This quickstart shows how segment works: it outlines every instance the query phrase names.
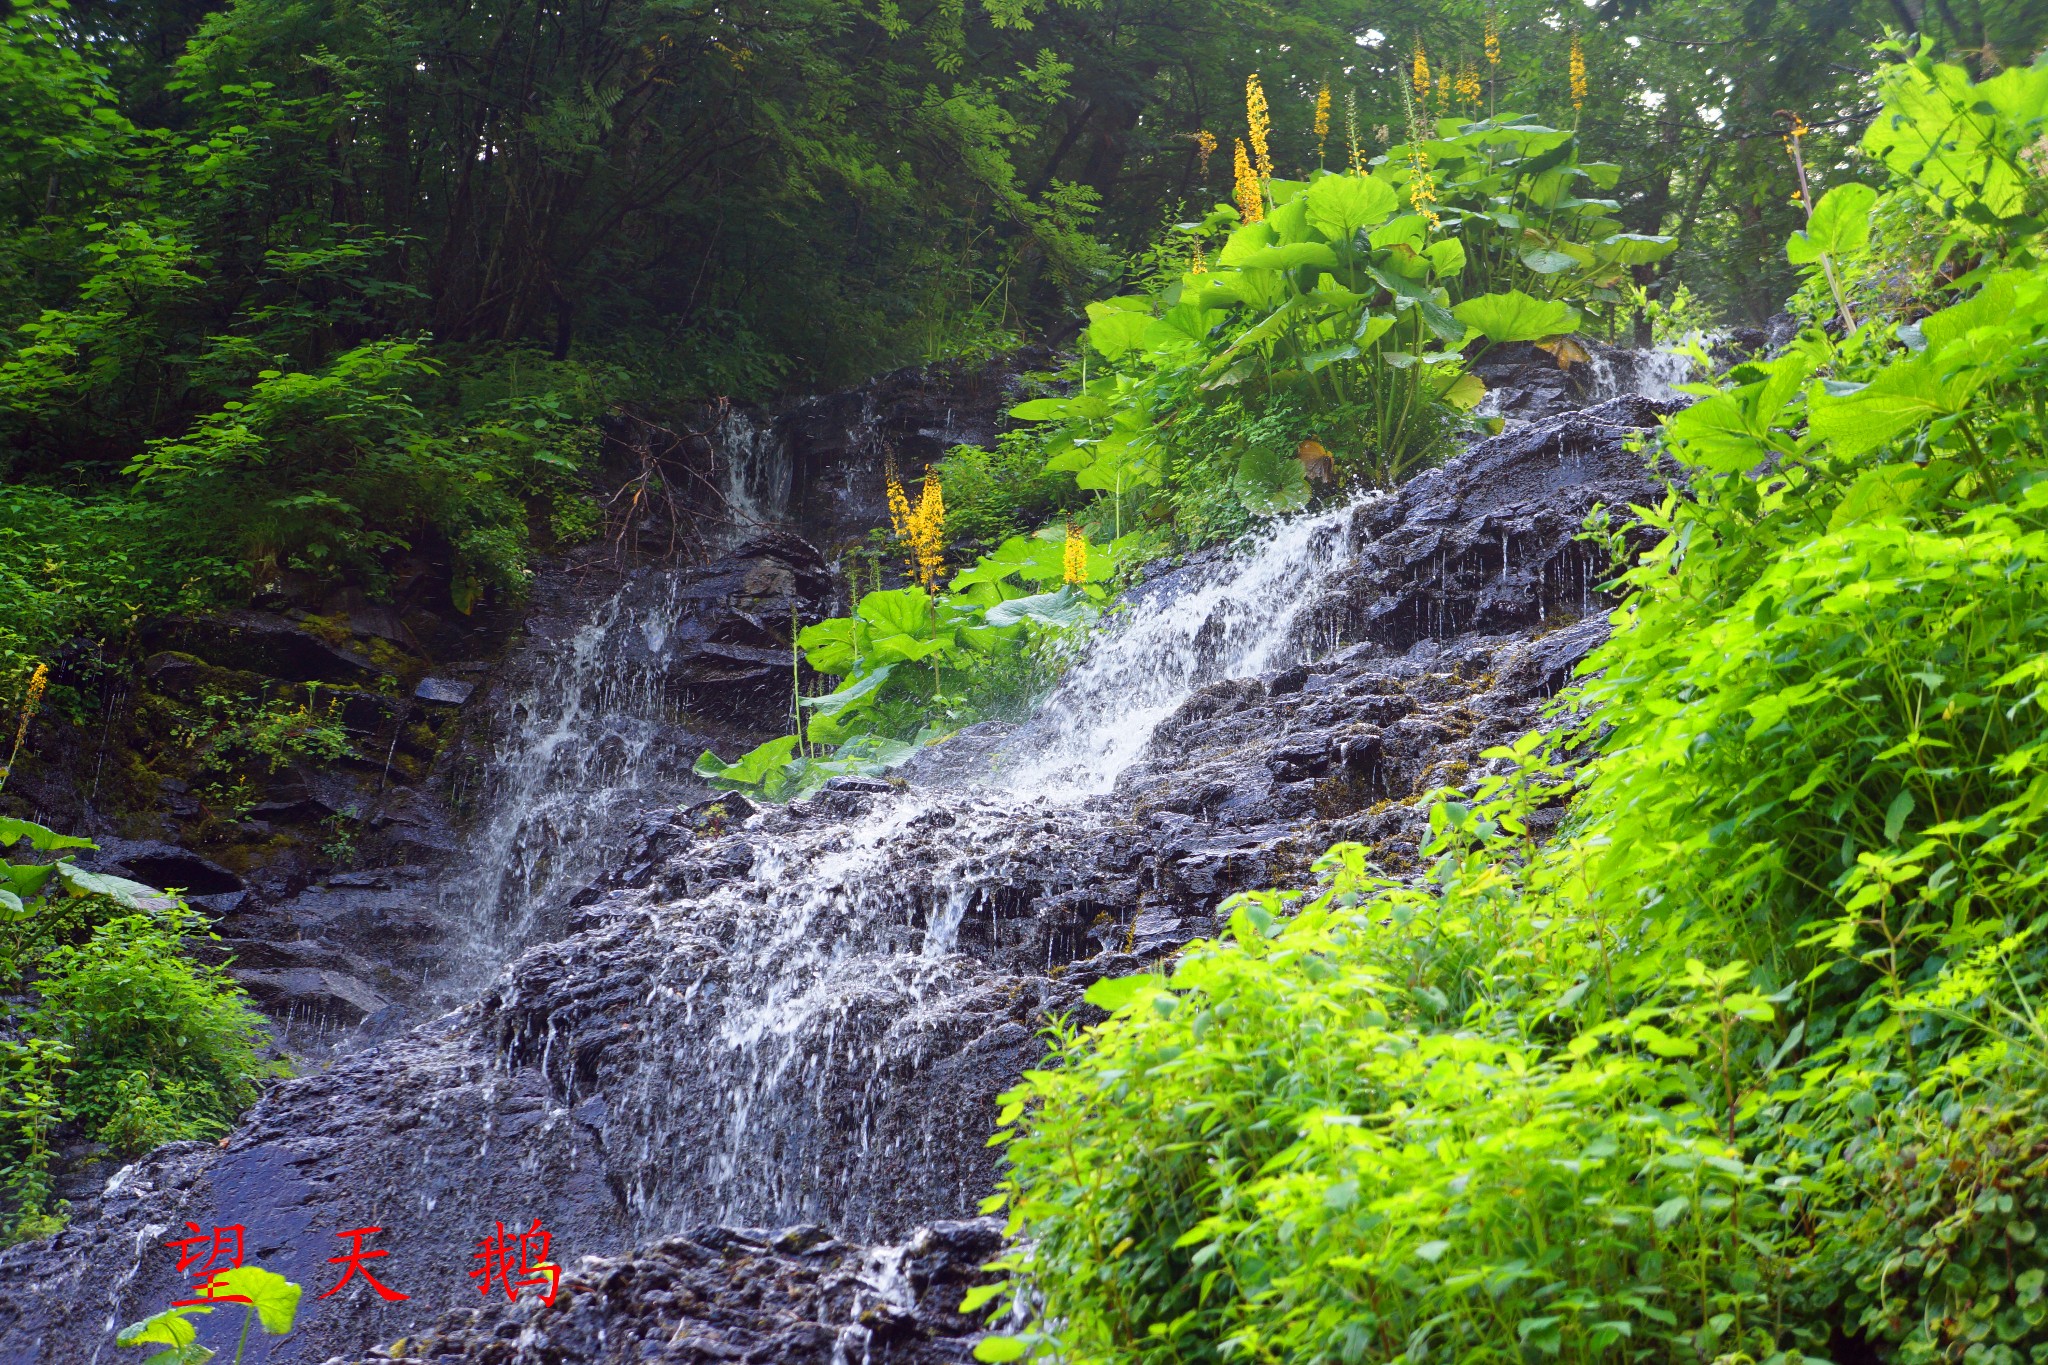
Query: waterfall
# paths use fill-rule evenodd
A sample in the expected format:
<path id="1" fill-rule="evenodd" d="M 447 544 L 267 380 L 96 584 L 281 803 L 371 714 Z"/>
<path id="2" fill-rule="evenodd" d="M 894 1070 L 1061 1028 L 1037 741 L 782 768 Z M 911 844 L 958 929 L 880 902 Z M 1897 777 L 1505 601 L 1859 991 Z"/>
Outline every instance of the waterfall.
<path id="1" fill-rule="evenodd" d="M 494 702 L 489 724 L 493 735 L 481 785 L 491 798 L 469 837 L 461 869 L 441 893 L 445 922 L 468 926 L 469 976 L 494 969 L 533 938 L 538 923 L 620 851 L 646 809 L 668 805 L 686 786 L 696 753 L 674 724 L 673 705 L 664 695 L 663 679 L 670 662 L 678 579 L 644 571 L 620 586 L 572 635 L 538 644 L 524 669 Z"/>
<path id="2" fill-rule="evenodd" d="M 1599 403 L 1627 394 L 1636 394 L 1659 401 L 1671 401 L 1684 398 L 1676 386 L 1698 379 L 1700 366 L 1690 351 L 1660 347 L 1652 350 L 1595 351 L 1589 364 L 1591 381 L 1589 403 Z M 1716 338 L 1696 332 L 1685 337 L 1681 345 L 1710 347 Z"/>
<path id="3" fill-rule="evenodd" d="M 987 1129 L 983 1099 L 904 1112 L 900 1078 L 927 1066 L 959 1066 L 961 1021 L 1016 990 L 998 962 L 1003 904 L 1018 886 L 1043 885 L 1059 849 L 1082 845 L 1119 773 L 1140 757 L 1153 731 L 1204 683 L 1281 668 L 1334 642 L 1318 638 L 1313 609 L 1324 579 L 1344 557 L 1355 505 L 1283 524 L 1240 555 L 1136 592 L 1134 608 L 1109 624 L 1094 648 L 979 779 L 879 798 L 851 821 L 762 816 L 744 834 L 754 859 L 749 873 L 698 898 L 649 905 L 663 956 L 631 1080 L 608 1088 L 605 1145 L 643 1229 L 651 1235 L 705 1221 L 775 1224 L 817 1220 L 854 1235 L 899 1227 L 904 1206 L 970 1208 L 982 1189 L 898 1190 L 901 1170 L 935 1168 L 918 1154 L 976 1150 Z M 977 952 L 959 950 L 971 930 Z"/>
<path id="4" fill-rule="evenodd" d="M 666 684 L 676 658 L 683 575 L 642 568 L 629 576 L 570 633 L 533 641 L 490 703 L 490 742 L 480 785 L 489 800 L 472 827 L 461 869 L 441 890 L 442 922 L 466 926 L 464 957 L 451 983 L 459 989 L 501 965 L 530 941 L 546 916 L 563 910 L 568 897 L 589 884 L 594 873 L 618 861 L 648 813 L 673 807 L 679 795 L 699 790 L 690 770 L 703 744 L 685 725 Z M 729 518 L 726 542 L 737 543 L 782 520 L 789 502 L 791 465 L 786 442 L 772 425 L 739 408 L 725 407 L 712 430 L 717 468 Z"/>

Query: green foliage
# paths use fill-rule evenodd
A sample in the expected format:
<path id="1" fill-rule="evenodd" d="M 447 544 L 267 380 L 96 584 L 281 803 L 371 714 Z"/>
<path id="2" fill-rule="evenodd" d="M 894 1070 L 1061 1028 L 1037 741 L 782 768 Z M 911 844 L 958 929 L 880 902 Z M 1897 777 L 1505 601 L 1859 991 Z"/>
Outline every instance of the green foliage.
<path id="1" fill-rule="evenodd" d="M 1617 166 L 1580 162 L 1576 135 L 1505 114 L 1479 123 L 1443 119 L 1422 142 L 1392 147 L 1365 173 L 1316 174 L 1306 182 L 1272 181 L 1270 215 L 1230 229 L 1212 269 L 1162 277 L 1154 294 L 1091 303 L 1086 343 L 1102 363 L 1078 366 L 1068 393 L 1021 403 L 1011 415 L 1039 424 L 1046 470 L 1072 473 L 1078 490 L 1099 494 L 1118 533 L 1129 505 L 1183 516 L 1200 536 L 1302 506 L 1312 496 L 1300 456 L 1309 443 L 1334 454 L 1339 470 L 1387 487 L 1440 456 L 1456 413 L 1476 406 L 1486 390 L 1467 366 L 1489 344 L 1557 339 L 1577 331 L 1584 317 L 1574 302 L 1616 307 L 1626 296 L 1626 270 L 1669 254 L 1672 239 L 1621 232 L 1614 201 L 1593 196 L 1616 182 Z M 1198 253 L 1212 232 L 1238 223 L 1237 209 L 1223 207 L 1182 232 Z M 1243 511 L 1230 514 L 1219 483 Z"/>
<path id="2" fill-rule="evenodd" d="M 1169 976 L 1100 983 L 1088 992 L 1109 1023 L 1055 1031 L 1055 1059 L 1005 1099 L 1006 1202 L 1024 1247 L 1009 1263 L 1044 1296 L 1044 1327 L 989 1348 L 987 1360 L 1043 1349 L 1068 1360 L 1748 1360 L 1794 1365 L 1858 1336 L 1886 1359 L 2019 1363 L 2048 1351 L 2047 1269 L 2035 1223 L 2048 1203 L 2038 909 L 2048 870 L 2048 413 L 2048 274 L 2016 231 L 2003 258 L 1956 284 L 1949 305 L 1911 325 L 1873 320 L 1839 341 L 1814 330 L 1782 357 L 1739 367 L 1662 435 L 1688 479 L 1642 516 L 1658 544 L 1617 574 L 1627 601 L 1551 732 L 1488 753 L 1496 771 L 1471 794 L 1437 793 L 1423 876 L 1388 878 L 1353 844 L 1331 849 L 1311 890 L 1237 897 L 1227 938 L 1191 948 Z M 1846 259 L 1869 248 L 1850 213 L 1811 229 Z M 1532 814 L 1570 797 L 1570 816 L 1554 838 L 1531 838 Z M 1959 112 L 2003 107 L 1942 76 Z"/>
<path id="3" fill-rule="evenodd" d="M 1077 508 L 1084 502 L 1067 478 L 1046 469 L 1036 441 L 1027 430 L 1001 434 L 992 450 L 964 444 L 953 448 L 936 467 L 947 501 L 946 530 L 957 552 L 974 553 L 989 550 L 1013 536 L 1024 535 Z"/>
<path id="4" fill-rule="evenodd" d="M 257 1265 L 243 1265 L 217 1272 L 210 1278 L 211 1294 L 225 1305 L 238 1302 L 246 1305 L 233 1363 L 239 1365 L 246 1350 L 252 1325 L 259 1325 L 266 1335 L 285 1335 L 293 1329 L 303 1292 L 300 1285 Z M 164 1347 L 147 1358 L 143 1365 L 201 1365 L 216 1353 L 198 1343 L 192 1317 L 212 1314 L 216 1305 L 201 1303 L 173 1307 L 120 1330 L 115 1344 L 126 1347 Z"/>
<path id="5" fill-rule="evenodd" d="M 0 862 L 0 1000 L 0 1026 L 9 1035 L 0 1045 L 0 1186 L 7 1198 L 3 1240 L 42 1236 L 62 1225 L 62 1209 L 51 1206 L 53 1135 L 65 1125 L 126 1155 L 167 1141 L 219 1136 L 256 1097 L 258 1080 L 285 1072 L 267 1057 L 269 1030 L 223 967 L 201 964 L 183 951 L 186 940 L 204 931 L 199 917 L 175 899 L 123 878 L 84 871 L 63 860 L 50 864 Z M 59 852 L 93 845 L 24 820 L 0 817 L 0 850 L 23 840 L 37 852 Z"/>
<path id="6" fill-rule="evenodd" d="M 1156 539 L 1139 532 L 1108 544 L 1087 544 L 1082 555 L 1085 582 L 1066 582 L 1068 540 L 1056 525 L 1028 538 L 1012 536 L 936 594 L 916 585 L 864 594 L 849 617 L 829 618 L 803 628 L 794 642 L 812 671 L 841 680 L 829 693 L 794 698 L 803 719 L 790 735 L 766 742 L 730 764 L 707 750 L 694 770 L 719 788 L 754 790 L 772 800 L 800 799 L 837 774 L 884 774 L 924 745 L 984 718 L 1021 716 L 1041 697 L 1076 644 L 1076 634 L 1096 619 L 1120 568 L 1140 562 L 1157 548 Z"/>
<path id="7" fill-rule="evenodd" d="M 72 1075 L 66 1083 L 66 1109 L 94 1138 L 116 1144 L 122 1134 L 136 1133 L 144 1146 L 169 1138 L 218 1136 L 257 1096 L 256 1080 L 280 1071 L 262 1056 L 269 1032 L 223 968 L 199 964 L 179 951 L 186 936 L 200 927 L 192 912 L 175 909 L 152 915 L 123 915 L 98 924 L 87 943 L 54 947 L 37 962 L 39 1003 L 23 1020 L 31 1034 L 60 1041 L 72 1050 Z"/>

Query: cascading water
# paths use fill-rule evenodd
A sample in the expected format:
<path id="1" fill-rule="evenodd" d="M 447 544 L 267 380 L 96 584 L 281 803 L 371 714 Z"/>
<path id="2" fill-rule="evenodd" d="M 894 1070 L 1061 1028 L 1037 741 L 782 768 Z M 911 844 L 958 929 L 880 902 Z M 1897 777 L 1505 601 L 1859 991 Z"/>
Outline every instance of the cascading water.
<path id="1" fill-rule="evenodd" d="M 470 839 L 463 872 L 448 884 L 441 897 L 448 922 L 469 925 L 471 967 L 492 970 L 531 939 L 538 919 L 590 879 L 591 870 L 615 854 L 647 808 L 669 804 L 688 781 L 694 752 L 677 744 L 672 705 L 661 684 L 669 660 L 676 585 L 672 576 L 644 574 L 620 587 L 574 635 L 542 647 L 534 669 L 493 711 L 494 740 L 483 780 L 493 802 Z"/>
<path id="2" fill-rule="evenodd" d="M 1045 848 L 1079 840 L 1120 773 L 1138 758 L 1155 729 L 1204 683 L 1278 669 L 1333 642 L 1316 638 L 1313 607 L 1324 580 L 1345 555 L 1354 505 L 1280 526 L 1256 548 L 1140 599 L 999 756 L 993 772 L 877 801 L 864 817 L 822 827 L 748 831 L 754 862 L 748 874 L 699 898 L 653 907 L 665 952 L 633 1082 L 610 1092 L 605 1144 L 614 1162 L 632 1172 L 627 1196 L 650 1233 L 708 1220 L 772 1224 L 814 1219 L 857 1234 L 888 1229 L 904 1192 L 880 1188 L 906 1156 L 978 1146 L 985 1115 L 973 1104 L 904 1112 L 899 1081 L 928 1064 L 958 1066 L 960 1000 L 1006 990 L 1005 976 L 980 956 L 956 951 L 964 927 L 1001 915 L 1005 892 Z M 982 1190 L 930 1190 L 925 1204 L 969 1208 Z"/>
<path id="3" fill-rule="evenodd" d="M 541 644 L 491 714 L 492 742 L 481 786 L 492 798 L 468 842 L 463 870 L 441 892 L 444 922 L 468 926 L 467 961 L 449 984 L 459 990 L 506 961 L 533 938 L 538 923 L 617 858 L 647 812 L 672 807 L 680 794 L 697 791 L 690 770 L 702 743 L 684 726 L 665 684 L 675 661 L 683 579 L 678 573 L 642 569 L 631 576 L 571 634 Z M 790 467 L 787 448 L 771 426 L 729 407 L 714 428 L 721 482 L 729 514 L 728 540 L 736 542 L 780 521 L 788 503 Z"/>
<path id="4" fill-rule="evenodd" d="M 1590 403 L 1602 402 L 1627 394 L 1637 394 L 1663 403 L 1683 398 L 1677 387 L 1698 378 L 1699 364 L 1691 352 L 1660 347 L 1656 349 L 1614 352 L 1594 352 L 1590 363 Z M 1703 334 L 1690 334 L 1684 339 L 1687 345 L 1710 346 L 1716 338 Z"/>

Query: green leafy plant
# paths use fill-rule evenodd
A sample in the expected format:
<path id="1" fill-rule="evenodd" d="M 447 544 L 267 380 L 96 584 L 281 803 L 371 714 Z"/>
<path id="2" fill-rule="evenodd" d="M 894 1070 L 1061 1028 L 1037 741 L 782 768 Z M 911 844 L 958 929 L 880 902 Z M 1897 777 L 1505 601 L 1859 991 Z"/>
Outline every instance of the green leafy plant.
<path id="1" fill-rule="evenodd" d="M 9 1201 L 7 1240 L 44 1235 L 62 1223 L 62 1210 L 51 1207 L 53 1135 L 65 1125 L 122 1153 L 137 1152 L 165 1141 L 218 1136 L 256 1097 L 258 1081 L 287 1071 L 268 1057 L 269 1030 L 223 967 L 197 963 L 185 950 L 186 940 L 203 931 L 199 917 L 177 900 L 141 884 L 58 860 L 48 863 L 0 862 L 0 985 L 5 985 L 0 1020 L 11 1036 L 0 1042 L 0 1065 L 10 1079 L 0 1118 L 0 1183 Z M 58 853 L 94 845 L 29 822 L 0 816 L 0 849 L 25 841 L 33 852 Z"/>
<path id="2" fill-rule="evenodd" d="M 239 1365 L 248 1346 L 251 1326 L 259 1325 L 266 1335 L 282 1336 L 292 1331 L 303 1291 L 301 1286 L 255 1264 L 218 1271 L 211 1278 L 210 1287 L 213 1298 L 244 1304 L 244 1316 L 232 1364 Z M 120 1330 L 116 1344 L 127 1347 L 163 1347 L 147 1358 L 143 1365 L 201 1365 L 217 1353 L 199 1344 L 192 1318 L 213 1313 L 215 1304 L 200 1303 L 175 1306 Z"/>
<path id="3" fill-rule="evenodd" d="M 1625 606 L 1546 731 L 1488 752 L 1496 772 L 1468 792 L 1434 792 L 1421 875 L 1387 876 L 1357 844 L 1330 849 L 1311 888 L 1235 897 L 1226 938 L 1191 947 L 1170 973 L 1091 986 L 1106 1023 L 1054 1029 L 1054 1059 L 1007 1096 L 999 1136 L 1010 1170 L 998 1197 L 1021 1247 L 1005 1263 L 1044 1303 L 1039 1326 L 982 1343 L 979 1358 L 1190 1361 L 1746 1359 L 1788 1365 L 1863 1345 L 1886 1359 L 2020 1362 L 2048 1351 L 2036 1211 L 2048 1207 L 2038 909 L 2047 876 L 2048 438 L 2048 282 L 2032 234 L 1993 198 L 1981 262 L 1916 322 L 1865 317 L 1845 336 L 1812 330 L 1778 358 L 1741 365 L 1665 425 L 1659 448 L 1685 467 L 1660 505 L 1636 510 L 1656 544 L 1616 573 Z M 1966 77 L 1889 75 L 1873 148 L 1908 124 L 1996 116 L 2031 132 L 2048 119 L 2048 96 L 1978 98 Z M 1872 249 L 1853 219 L 1875 202 L 1851 192 L 1807 230 L 1812 274 Z M 1570 802 L 1556 835 L 1533 838 L 1537 812 Z M 1588 534 L 1615 545 L 1611 516 Z"/>

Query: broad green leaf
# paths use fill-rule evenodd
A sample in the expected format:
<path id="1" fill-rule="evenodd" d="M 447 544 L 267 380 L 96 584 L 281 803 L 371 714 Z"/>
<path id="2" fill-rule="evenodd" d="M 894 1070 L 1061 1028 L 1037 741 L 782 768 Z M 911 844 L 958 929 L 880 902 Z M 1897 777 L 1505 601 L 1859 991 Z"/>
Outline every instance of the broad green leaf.
<path id="1" fill-rule="evenodd" d="M 1101 979 L 1090 985 L 1084 993 L 1084 1001 L 1112 1014 L 1133 1000 L 1141 991 L 1159 986 L 1158 979 L 1147 972 L 1123 977 Z"/>
<path id="2" fill-rule="evenodd" d="M 1677 249 L 1678 243 L 1676 237 L 1627 233 L 1618 233 L 1601 240 L 1598 244 L 1597 258 L 1607 264 L 1629 267 L 1651 263 L 1669 255 Z"/>
<path id="3" fill-rule="evenodd" d="M 693 766 L 693 773 L 714 783 L 735 787 L 758 785 L 773 770 L 788 762 L 797 744 L 796 735 L 777 737 L 757 747 L 730 764 L 723 762 L 710 750 L 705 750 Z"/>
<path id="4" fill-rule="evenodd" d="M 19 818 L 0 816 L 0 849 L 25 838 L 29 841 L 31 847 L 39 851 L 55 851 L 67 849 L 94 849 L 98 846 L 89 839 L 59 834 L 38 823 Z"/>
<path id="5" fill-rule="evenodd" d="M 1817 392 L 1810 405 L 1809 428 L 1813 435 L 1827 442 L 1836 455 L 1852 458 L 1866 454 L 1952 410 L 1950 392 L 1939 380 L 1931 357 L 1923 355 L 1910 361 L 1888 365 L 1870 384 L 1852 395 L 1834 398 Z"/>
<path id="6" fill-rule="evenodd" d="M 0 887 L 0 917 L 17 918 L 28 914 L 22 899 L 13 891 L 4 887 Z"/>
<path id="7" fill-rule="evenodd" d="M 904 635 L 922 637 L 929 634 L 934 624 L 931 597 L 922 587 L 912 586 L 899 589 L 870 592 L 862 597 L 856 609 L 857 616 L 876 627 L 877 635 Z"/>
<path id="8" fill-rule="evenodd" d="M 281 1335 L 292 1329 L 302 1292 L 301 1287 L 284 1276 L 255 1265 L 244 1265 L 220 1272 L 213 1279 L 216 1296 L 235 1295 L 252 1300 L 258 1321 L 266 1334 Z"/>
<path id="9" fill-rule="evenodd" d="M 1271 515 L 1300 508 L 1309 501 L 1310 492 L 1300 459 L 1259 445 L 1246 450 L 1240 458 L 1233 484 L 1234 491 L 1248 511 L 1261 515 Z"/>
<path id="10" fill-rule="evenodd" d="M 821 714 L 839 713 L 855 703 L 871 697 L 887 682 L 896 666 L 888 662 L 848 682 L 826 696 L 801 698 L 800 704 Z"/>
<path id="11" fill-rule="evenodd" d="M 1831 514 L 1829 528 L 1834 531 L 1871 519 L 1897 515 L 1918 506 L 1936 477 L 1934 471 L 1921 466 L 1893 464 L 1866 470 L 1858 478 Z"/>
<path id="12" fill-rule="evenodd" d="M 852 671 L 858 662 L 858 627 L 854 617 L 826 618 L 802 629 L 798 634 L 796 644 L 803 650 L 806 662 L 815 672 L 832 675 L 843 675 Z"/>
<path id="13" fill-rule="evenodd" d="M 871 644 L 872 655 L 875 659 L 891 662 L 920 662 L 953 648 L 950 635 L 942 634 L 922 638 L 905 633 L 885 635 L 878 634 Z"/>
<path id="14" fill-rule="evenodd" d="M 1814 264 L 1825 254 L 1839 259 L 1858 254 L 1868 245 L 1871 231 L 1870 214 L 1877 200 L 1877 191 L 1865 183 L 1851 182 L 1832 188 L 1816 205 L 1807 228 L 1792 235 L 1787 244 L 1789 262 L 1796 265 Z"/>
<path id="15" fill-rule="evenodd" d="M 1060 420 L 1073 415 L 1071 401 L 1063 398 L 1039 398 L 1015 405 L 1009 411 L 1010 416 L 1019 420 L 1030 421 Z"/>
<path id="16" fill-rule="evenodd" d="M 55 866 L 57 877 L 74 896 L 97 895 L 106 897 L 129 909 L 153 911 L 173 908 L 177 903 L 176 898 L 165 894 L 158 889 L 123 877 L 87 871 L 65 861 L 59 861 Z"/>
<path id="17" fill-rule="evenodd" d="M 0 884 L 24 901 L 39 898 L 56 872 L 55 866 L 48 864 L 13 864 L 0 862 Z"/>
<path id="18" fill-rule="evenodd" d="M 1278 240 L 1271 226 L 1264 222 L 1243 225 L 1233 231 L 1218 257 L 1218 265 L 1224 267 L 1238 267 L 1245 256 L 1271 246 Z"/>
<path id="19" fill-rule="evenodd" d="M 1441 395 L 1442 400 L 1460 411 L 1471 411 L 1483 400 L 1487 391 L 1484 383 L 1477 375 L 1466 373 L 1460 375 Z"/>
<path id="20" fill-rule="evenodd" d="M 1002 1365 L 1022 1359 L 1029 1353 L 1029 1347 L 1020 1337 L 1005 1335 L 991 1335 L 980 1340 L 974 1347 L 972 1352 L 975 1359 L 989 1365 Z"/>
<path id="21" fill-rule="evenodd" d="M 1085 596 L 1071 585 L 1064 585 L 1057 591 L 1006 600 L 989 609 L 985 618 L 990 625 L 1001 627 L 1029 621 L 1056 627 L 1069 627 L 1090 619 L 1096 614 Z"/>
<path id="22" fill-rule="evenodd" d="M 1330 245 L 1319 242 L 1299 242 L 1271 246 L 1248 252 L 1234 264 L 1245 269 L 1291 270 L 1304 266 L 1314 266 L 1326 270 L 1334 270 L 1340 267 L 1337 258 Z"/>
<path id="23" fill-rule="evenodd" d="M 1430 244 L 1425 253 L 1433 272 L 1440 276 L 1453 276 L 1462 272 L 1467 262 L 1467 253 L 1463 244 L 1458 238 L 1445 238 Z"/>
<path id="24" fill-rule="evenodd" d="M 1561 251 L 1548 249 L 1538 249 L 1523 252 L 1520 259 L 1527 268 L 1536 274 L 1545 275 L 1557 274 L 1573 268 L 1576 263 L 1571 255 Z"/>
<path id="25" fill-rule="evenodd" d="M 1105 309 L 1099 304 L 1089 304 L 1089 311 L 1093 320 L 1087 330 L 1088 341 L 1107 359 L 1117 359 L 1143 344 L 1147 332 L 1156 321 L 1147 314 L 1118 310 Z"/>
<path id="26" fill-rule="evenodd" d="M 1460 303 L 1450 310 L 1458 320 L 1495 342 L 1532 341 L 1576 331 L 1580 320 L 1579 313 L 1559 300 L 1539 300 L 1516 289 L 1504 292 L 1480 295 Z"/>
<path id="27" fill-rule="evenodd" d="M 1322 176 L 1310 184 L 1306 194 L 1306 209 L 1311 223 L 1334 239 L 1349 240 L 1357 231 L 1377 225 L 1395 211 L 1399 203 L 1397 193 L 1386 183 L 1375 178 L 1344 174 Z"/>

